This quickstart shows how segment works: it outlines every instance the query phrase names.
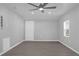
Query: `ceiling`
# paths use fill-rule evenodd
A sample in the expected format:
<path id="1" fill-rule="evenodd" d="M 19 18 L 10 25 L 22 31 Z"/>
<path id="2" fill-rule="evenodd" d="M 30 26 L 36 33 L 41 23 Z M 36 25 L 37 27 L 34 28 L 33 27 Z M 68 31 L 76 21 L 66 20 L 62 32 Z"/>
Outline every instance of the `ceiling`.
<path id="1" fill-rule="evenodd" d="M 7 3 L 3 5 L 5 6 L 10 10 L 14 12 L 18 15 L 19 15 L 25 20 L 36 20 L 34 21 L 39 20 L 57 20 L 63 15 L 73 8 L 75 8 L 73 7 L 77 4 L 71 3 L 50 3 L 47 5 L 48 7 L 53 6 L 57 6 L 57 8 L 56 9 L 52 9 L 48 10 L 50 9 L 45 10 L 45 13 L 41 13 L 39 10 L 35 11 L 30 11 L 28 10 L 36 8 L 32 6 L 27 4 L 28 3 Z M 35 5 L 39 5 L 39 3 L 34 3 Z"/>

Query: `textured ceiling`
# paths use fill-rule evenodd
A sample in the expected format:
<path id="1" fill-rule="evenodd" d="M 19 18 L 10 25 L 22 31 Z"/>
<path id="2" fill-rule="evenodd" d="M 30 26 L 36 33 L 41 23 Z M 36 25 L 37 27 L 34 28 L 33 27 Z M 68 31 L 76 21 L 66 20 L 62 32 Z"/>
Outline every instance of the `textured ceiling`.
<path id="1" fill-rule="evenodd" d="M 53 6 L 57 6 L 57 8 L 55 9 L 49 9 L 45 10 L 45 13 L 41 13 L 39 10 L 33 11 L 33 13 L 32 15 L 32 11 L 28 11 L 31 9 L 32 9 L 36 8 L 32 6 L 27 4 L 28 3 L 8 3 L 3 5 L 5 6 L 10 10 L 16 13 L 21 16 L 24 20 L 58 20 L 63 14 L 67 13 L 70 9 L 75 8 L 73 7 L 77 4 L 71 3 L 73 4 L 69 3 L 71 4 L 67 3 L 50 3 L 46 6 L 48 7 Z M 34 3 L 35 5 L 39 5 L 39 3 Z M 52 12 L 51 13 L 51 14 L 48 13 Z"/>

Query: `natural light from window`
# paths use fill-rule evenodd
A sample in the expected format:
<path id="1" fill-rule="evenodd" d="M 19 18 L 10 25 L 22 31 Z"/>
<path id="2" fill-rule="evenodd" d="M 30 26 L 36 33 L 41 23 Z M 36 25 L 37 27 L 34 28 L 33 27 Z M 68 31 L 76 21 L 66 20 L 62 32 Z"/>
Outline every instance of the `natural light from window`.
<path id="1" fill-rule="evenodd" d="M 65 22 L 64 20 L 64 37 L 70 37 L 70 20 L 66 20 Z"/>

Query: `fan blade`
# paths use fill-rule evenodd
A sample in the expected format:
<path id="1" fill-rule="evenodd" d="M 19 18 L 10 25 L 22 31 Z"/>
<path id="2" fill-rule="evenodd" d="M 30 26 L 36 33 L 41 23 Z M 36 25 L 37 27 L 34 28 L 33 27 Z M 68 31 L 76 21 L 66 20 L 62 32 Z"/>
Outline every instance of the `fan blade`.
<path id="1" fill-rule="evenodd" d="M 57 7 L 55 6 L 53 7 L 46 7 L 43 9 L 55 9 Z"/>
<path id="2" fill-rule="evenodd" d="M 41 4 L 40 2 L 39 8 L 43 8 L 42 2 Z"/>
<path id="3" fill-rule="evenodd" d="M 40 7 L 31 3 L 26 3 L 35 7 Z"/>
<path id="4" fill-rule="evenodd" d="M 38 10 L 38 8 L 36 9 L 30 9 L 30 11 Z"/>
<path id="5" fill-rule="evenodd" d="M 43 3 L 43 7 L 47 5 L 49 3 Z"/>

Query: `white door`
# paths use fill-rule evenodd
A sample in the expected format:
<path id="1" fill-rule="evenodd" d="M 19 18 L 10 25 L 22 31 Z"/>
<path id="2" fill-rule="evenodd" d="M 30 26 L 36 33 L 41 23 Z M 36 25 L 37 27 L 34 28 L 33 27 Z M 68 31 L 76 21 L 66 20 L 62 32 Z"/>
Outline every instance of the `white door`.
<path id="1" fill-rule="evenodd" d="M 34 21 L 25 21 L 25 40 L 29 41 L 30 40 L 34 40 Z"/>

